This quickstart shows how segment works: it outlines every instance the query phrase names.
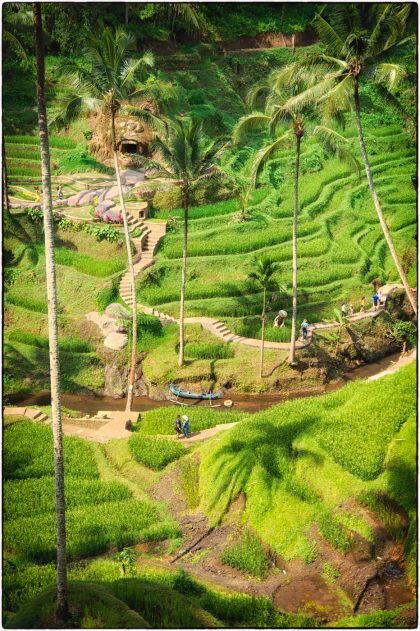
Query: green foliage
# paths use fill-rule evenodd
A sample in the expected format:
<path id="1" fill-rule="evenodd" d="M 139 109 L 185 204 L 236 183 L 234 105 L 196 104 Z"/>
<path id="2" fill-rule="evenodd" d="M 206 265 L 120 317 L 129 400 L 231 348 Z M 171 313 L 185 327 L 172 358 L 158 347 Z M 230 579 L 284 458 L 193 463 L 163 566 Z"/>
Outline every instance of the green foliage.
<path id="1" fill-rule="evenodd" d="M 142 616 L 134 611 L 103 587 L 98 585 L 76 581 L 69 583 L 68 588 L 69 606 L 72 612 L 72 623 L 78 628 L 116 628 L 120 626 L 124 628 L 149 628 L 148 624 Z M 56 607 L 56 586 L 51 586 L 26 604 L 22 608 L 12 620 L 11 628 L 42 628 L 48 625 L 48 621 L 53 617 Z"/>
<path id="2" fill-rule="evenodd" d="M 200 487 L 201 505 L 208 515 L 211 524 L 219 523 L 234 497 L 243 492 L 247 497 L 247 521 L 259 536 L 285 558 L 300 557 L 311 563 L 316 555 L 316 549 L 308 538 L 311 525 L 317 522 L 322 535 L 337 549 L 345 551 L 349 548 L 350 536 L 348 529 L 355 530 L 369 539 L 372 535 L 363 521 L 347 515 L 341 508 L 343 502 L 375 484 L 375 488 L 382 488 L 411 511 L 415 505 L 414 493 L 403 489 L 414 489 L 412 464 L 415 460 L 408 441 L 394 443 L 401 451 L 388 456 L 393 438 L 407 428 L 414 418 L 415 400 L 415 365 L 410 365 L 394 374 L 372 382 L 356 382 L 328 395 L 287 402 L 254 415 L 222 435 L 218 442 L 202 446 L 200 472 Z M 278 518 L 275 507 L 282 505 L 282 519 Z"/>
<path id="3" fill-rule="evenodd" d="M 226 547 L 223 551 L 220 558 L 222 562 L 259 578 L 265 578 L 268 572 L 268 559 L 267 554 L 258 536 L 250 530 L 246 530 L 238 541 Z"/>
<path id="4" fill-rule="evenodd" d="M 226 359 L 234 357 L 234 352 L 231 346 L 220 343 L 211 342 L 207 343 L 190 343 L 185 345 L 185 356 L 200 359 Z"/>
<path id="5" fill-rule="evenodd" d="M 340 576 L 340 571 L 336 568 L 331 564 L 331 563 L 327 562 L 323 565 L 322 571 L 322 575 L 324 579 L 327 584 L 332 584 L 336 582 L 336 581 Z"/>
<path id="6" fill-rule="evenodd" d="M 334 516 L 329 513 L 323 513 L 318 519 L 319 528 L 321 533 L 330 544 L 335 548 L 345 553 L 350 547 L 350 540 L 349 536 L 340 523 L 338 523 Z"/>
<path id="7" fill-rule="evenodd" d="M 45 476 L 54 476 L 52 441 L 52 434 L 50 428 L 30 421 L 26 421 L 9 427 L 5 435 L 3 457 L 3 475 L 6 480 L 16 480 L 30 478 L 41 478 Z M 72 476 L 88 478 L 97 478 L 98 474 L 89 444 L 76 437 L 64 437 L 64 465 L 67 476 Z"/>
<path id="8" fill-rule="evenodd" d="M 97 307 L 99 311 L 104 312 L 107 306 L 112 303 L 117 302 L 119 295 L 119 288 L 120 278 L 118 277 L 113 279 L 110 286 L 103 289 L 99 291 L 96 297 L 96 301 Z"/>
<path id="9" fill-rule="evenodd" d="M 164 435 L 174 434 L 174 424 L 175 418 L 179 411 L 177 407 L 165 407 L 151 410 L 141 414 L 141 421 L 139 430 L 140 434 L 149 435 L 153 435 L 157 434 Z M 188 413 L 191 431 L 197 431 L 213 427 L 218 424 L 237 422 L 243 419 L 245 414 L 231 410 L 214 410 L 207 408 L 191 408 Z"/>
<path id="10" fill-rule="evenodd" d="M 179 458 L 187 452 L 183 445 L 175 441 L 149 437 L 144 436 L 137 433 L 130 437 L 129 442 L 130 449 L 137 462 L 155 470 L 159 470 L 164 468 L 171 462 Z"/>
<path id="11" fill-rule="evenodd" d="M 200 499 L 199 496 L 199 465 L 196 459 L 192 457 L 187 458 L 182 458 L 179 463 L 179 485 L 185 498 L 188 508 L 193 509 L 198 507 Z"/>
<path id="12" fill-rule="evenodd" d="M 22 307 L 30 311 L 47 314 L 48 308 L 47 303 L 42 301 L 26 297 L 14 292 L 7 292 L 7 302 L 14 305 Z"/>
<path id="13" fill-rule="evenodd" d="M 55 260 L 57 265 L 63 265 L 72 267 L 79 272 L 101 278 L 105 278 L 121 271 L 126 268 L 126 259 L 123 254 L 111 260 L 101 259 L 62 247 L 55 247 Z M 43 246 L 37 246 L 40 253 L 44 252 Z"/>
<path id="14" fill-rule="evenodd" d="M 417 328 L 413 322 L 405 321 L 397 321 L 393 327 L 393 333 L 396 338 L 401 341 L 407 343 L 411 345 L 415 345 L 417 341 Z"/>
<path id="15" fill-rule="evenodd" d="M 40 348 L 49 349 L 49 342 L 48 338 L 41 336 L 32 334 L 19 329 L 14 329 L 8 336 L 9 340 L 34 346 Z M 70 352 L 79 353 L 89 353 L 93 351 L 92 347 L 84 340 L 77 338 L 72 338 L 68 339 L 59 339 L 59 349 Z"/>

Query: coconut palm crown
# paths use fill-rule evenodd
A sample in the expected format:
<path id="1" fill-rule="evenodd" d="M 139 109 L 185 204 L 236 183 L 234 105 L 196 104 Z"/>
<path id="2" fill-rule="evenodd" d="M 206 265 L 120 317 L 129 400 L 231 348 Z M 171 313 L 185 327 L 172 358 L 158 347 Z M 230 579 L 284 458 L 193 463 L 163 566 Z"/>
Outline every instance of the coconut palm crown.
<path id="1" fill-rule="evenodd" d="M 354 110 L 360 147 L 370 191 L 381 226 L 391 254 L 414 312 L 417 313 L 417 303 L 409 285 L 405 272 L 399 260 L 375 189 L 363 134 L 361 119 L 361 107 L 359 89 L 362 78 L 375 83 L 380 87 L 382 92 L 391 93 L 406 75 L 406 71 L 402 66 L 391 61 L 391 54 L 413 38 L 404 36 L 407 20 L 411 10 L 411 4 L 371 3 L 338 4 L 329 14 L 328 20 L 319 13 L 314 20 L 314 25 L 319 35 L 323 48 L 322 52 L 311 53 L 294 65 L 292 71 L 297 75 L 301 72 L 315 72 L 324 75 L 319 81 L 288 100 L 284 107 L 296 114 L 309 104 L 316 104 L 323 118 L 335 117 L 342 120 L 344 111 Z"/>
<path id="2" fill-rule="evenodd" d="M 311 104 L 297 111 L 287 105 L 291 95 L 300 93 L 305 86 L 314 86 L 318 78 L 317 73 L 305 72 L 303 68 L 297 74 L 293 67 L 288 66 L 271 74 L 268 80 L 257 85 L 248 96 L 249 105 L 254 105 L 261 96 L 265 97 L 265 112 L 255 111 L 241 118 L 233 131 L 233 142 L 238 143 L 251 132 L 263 129 L 268 130 L 271 138 L 261 150 L 256 154 L 252 170 L 252 181 L 255 186 L 263 166 L 274 157 L 294 138 L 296 147 L 294 185 L 294 205 L 292 235 L 292 316 L 291 339 L 289 355 L 289 364 L 295 364 L 295 352 L 297 309 L 297 231 L 299 207 L 299 176 L 301 143 L 304 136 L 312 136 L 321 143 L 327 152 L 335 154 L 343 161 L 347 162 L 351 169 L 358 171 L 358 163 L 346 148 L 347 140 L 336 131 L 324 125 L 315 125 L 309 122 L 309 117 L 313 118 L 315 113 Z"/>
<path id="3" fill-rule="evenodd" d="M 217 173 L 216 159 L 222 150 L 222 140 L 208 140 L 203 132 L 202 124 L 187 117 L 175 117 L 166 123 L 163 133 L 158 133 L 151 145 L 152 158 L 140 157 L 139 162 L 154 170 L 156 175 L 172 180 L 181 189 L 184 213 L 183 232 L 183 253 L 181 281 L 179 366 L 184 365 L 184 312 L 188 231 L 188 214 L 191 192 L 196 185 L 203 180 L 214 177 Z"/>

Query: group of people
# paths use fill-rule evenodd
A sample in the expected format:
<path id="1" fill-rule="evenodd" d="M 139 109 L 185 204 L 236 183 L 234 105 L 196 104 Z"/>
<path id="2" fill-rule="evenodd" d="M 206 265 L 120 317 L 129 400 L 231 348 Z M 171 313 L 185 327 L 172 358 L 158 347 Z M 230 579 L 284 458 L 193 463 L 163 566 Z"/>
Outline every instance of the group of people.
<path id="1" fill-rule="evenodd" d="M 185 415 L 181 417 L 178 414 L 175 421 L 175 426 L 174 428 L 177 435 L 178 440 L 179 439 L 183 436 L 184 438 L 188 438 L 189 429 L 190 429 L 188 416 Z"/>
<path id="2" fill-rule="evenodd" d="M 381 290 L 376 291 L 376 289 L 372 297 L 373 309 L 376 311 L 379 306 L 383 303 L 383 298 Z M 352 303 L 349 304 L 348 313 L 347 312 L 347 306 L 345 302 L 342 302 L 341 307 L 341 314 L 343 317 L 350 316 L 354 315 L 354 308 Z M 364 295 L 360 300 L 359 304 L 360 308 L 359 312 L 361 313 L 365 312 L 366 299 Z"/>
<path id="3" fill-rule="evenodd" d="M 384 298 L 381 291 L 382 290 L 376 291 L 376 289 L 372 297 L 373 309 L 376 311 L 380 305 L 384 303 Z M 354 308 L 351 302 L 347 312 L 347 304 L 343 301 L 341 305 L 341 317 L 354 316 Z M 304 319 L 301 325 L 301 329 L 302 339 L 306 340 L 307 338 L 309 326 L 308 320 Z M 366 299 L 364 295 L 359 302 L 360 308 L 359 312 L 361 313 L 365 312 Z"/>

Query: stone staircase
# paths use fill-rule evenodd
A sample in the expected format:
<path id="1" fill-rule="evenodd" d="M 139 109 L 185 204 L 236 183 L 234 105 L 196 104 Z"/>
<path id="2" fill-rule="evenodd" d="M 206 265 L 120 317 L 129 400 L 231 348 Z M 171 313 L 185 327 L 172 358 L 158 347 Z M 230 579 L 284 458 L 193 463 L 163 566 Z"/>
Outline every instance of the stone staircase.
<path id="1" fill-rule="evenodd" d="M 142 271 L 151 266 L 154 262 L 154 253 L 159 242 L 166 233 L 166 222 L 161 223 L 153 222 L 141 221 L 128 214 L 128 223 L 132 231 L 139 227 L 143 233 L 138 237 L 132 239 L 137 251 L 134 261 L 134 270 L 135 278 Z M 127 271 L 122 278 L 120 282 L 120 296 L 126 302 L 129 307 L 132 307 L 133 302 L 130 273 Z"/>
<path id="2" fill-rule="evenodd" d="M 3 412 L 4 416 L 24 416 L 30 419 L 42 422 L 46 424 L 51 424 L 51 419 L 45 414 L 40 410 L 34 408 L 20 407 L 4 407 Z"/>

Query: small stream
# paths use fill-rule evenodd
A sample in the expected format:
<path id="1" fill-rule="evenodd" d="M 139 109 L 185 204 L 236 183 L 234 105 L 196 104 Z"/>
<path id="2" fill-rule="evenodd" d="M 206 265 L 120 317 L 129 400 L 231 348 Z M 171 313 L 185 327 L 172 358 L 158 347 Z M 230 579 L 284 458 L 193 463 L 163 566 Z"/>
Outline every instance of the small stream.
<path id="1" fill-rule="evenodd" d="M 224 398 L 233 400 L 233 408 L 245 412 L 254 413 L 291 399 L 320 395 L 337 390 L 350 381 L 358 379 L 364 379 L 381 372 L 392 366 L 399 358 L 401 354 L 395 353 L 375 362 L 354 369 L 345 373 L 342 379 L 335 382 L 312 388 L 308 388 L 292 391 L 273 393 L 249 394 L 227 392 Z M 124 400 L 106 396 L 100 396 L 62 393 L 61 398 L 62 405 L 73 410 L 77 410 L 84 414 L 94 415 L 101 410 L 115 411 L 124 409 Z M 38 405 L 43 406 L 50 405 L 50 391 L 41 391 L 37 393 L 10 396 L 10 402 L 24 406 Z M 160 407 L 174 405 L 168 400 L 157 401 L 145 396 L 134 397 L 133 404 L 133 411 L 142 412 Z M 208 407 L 209 402 L 197 400 L 193 405 Z M 216 409 L 225 413 L 229 410 L 222 406 Z"/>

